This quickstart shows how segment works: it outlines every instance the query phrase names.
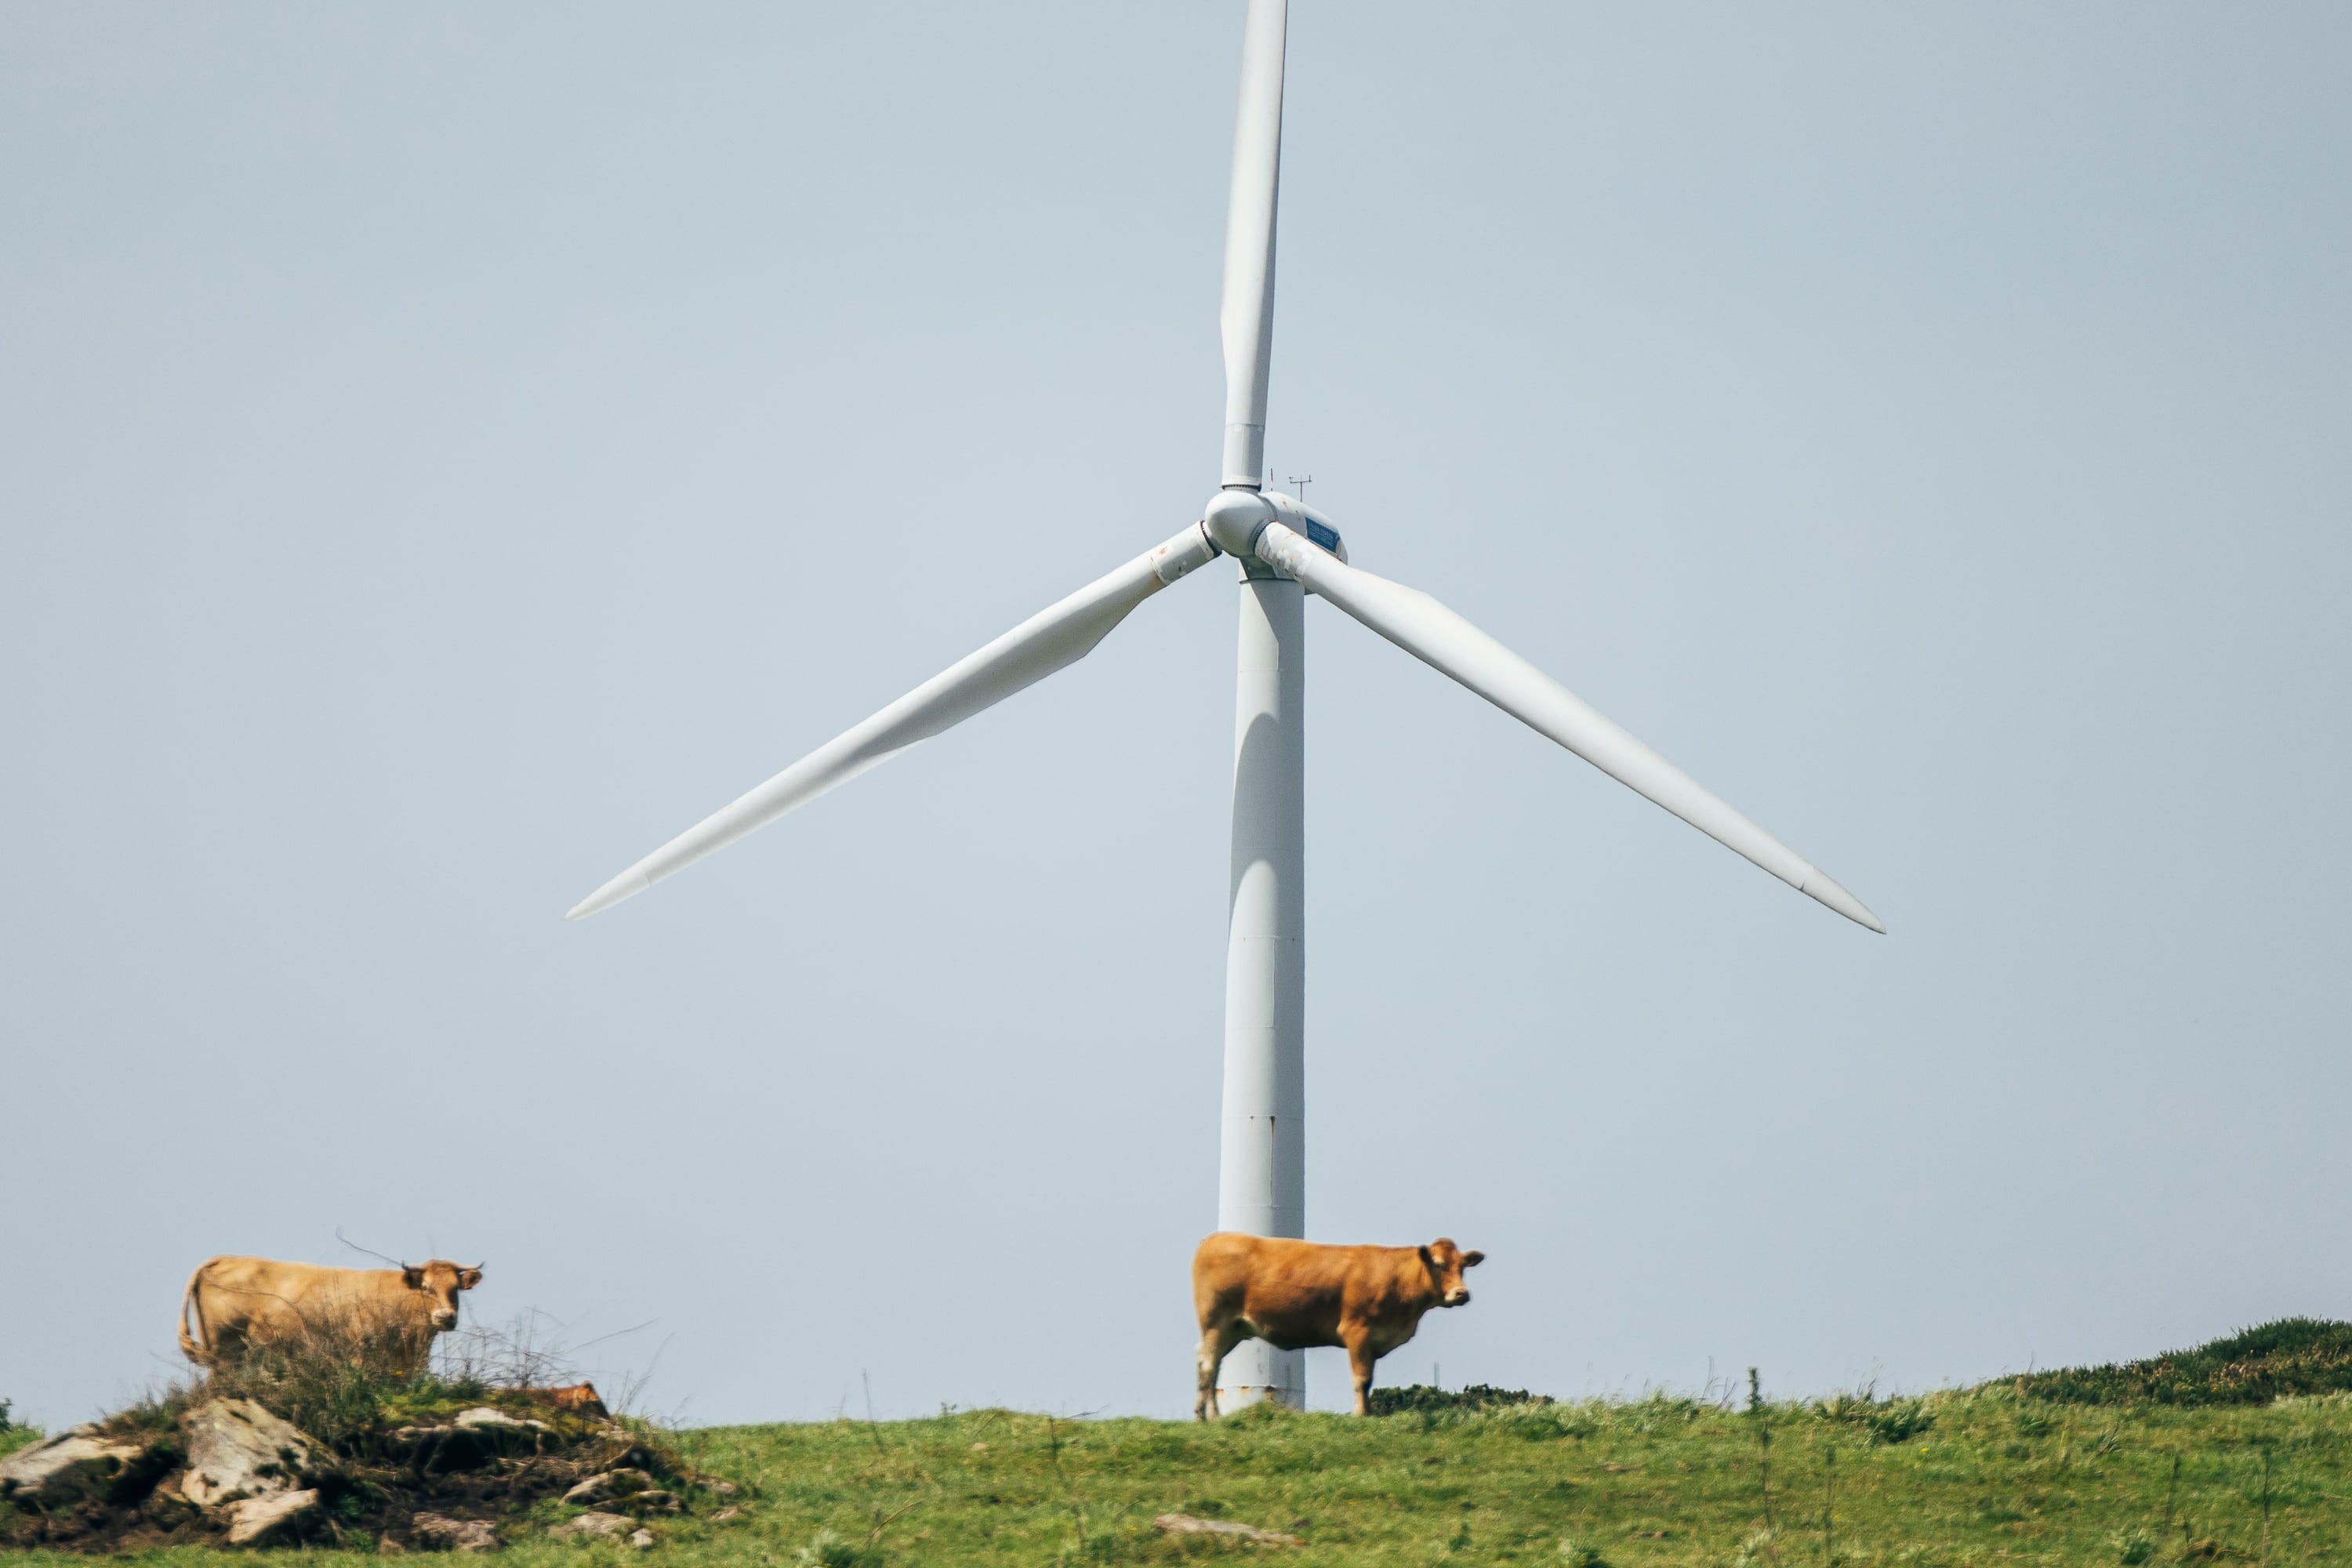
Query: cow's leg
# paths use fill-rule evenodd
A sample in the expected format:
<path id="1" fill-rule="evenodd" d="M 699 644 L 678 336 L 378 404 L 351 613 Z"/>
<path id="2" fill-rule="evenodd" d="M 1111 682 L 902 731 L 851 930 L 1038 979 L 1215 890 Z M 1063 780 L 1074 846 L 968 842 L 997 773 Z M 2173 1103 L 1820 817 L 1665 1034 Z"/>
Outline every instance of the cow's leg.
<path id="1" fill-rule="evenodd" d="M 1229 1346 L 1224 1343 L 1220 1327 L 1213 1326 L 1205 1330 L 1196 1352 L 1196 1421 L 1204 1422 L 1220 1415 L 1215 1389 L 1217 1373 Z"/>
<path id="2" fill-rule="evenodd" d="M 1221 1415 L 1216 1392 L 1216 1379 L 1223 1361 L 1240 1342 L 1253 1336 L 1240 1321 L 1229 1321 L 1206 1328 L 1196 1353 L 1197 1393 L 1195 1415 L 1197 1420 L 1205 1422 Z"/>
<path id="3" fill-rule="evenodd" d="M 1370 1415 L 1369 1396 L 1372 1384 L 1375 1366 L 1380 1352 L 1373 1346 L 1369 1334 L 1359 1334 L 1350 1338 L 1347 1346 L 1354 1384 L 1354 1415 Z"/>

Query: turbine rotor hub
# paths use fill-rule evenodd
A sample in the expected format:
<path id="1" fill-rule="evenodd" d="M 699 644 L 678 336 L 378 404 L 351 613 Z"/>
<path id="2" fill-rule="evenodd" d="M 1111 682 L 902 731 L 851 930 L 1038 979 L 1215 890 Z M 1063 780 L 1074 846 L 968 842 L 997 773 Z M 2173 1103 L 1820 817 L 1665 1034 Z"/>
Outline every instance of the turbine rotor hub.
<path id="1" fill-rule="evenodd" d="M 1239 559 L 1252 559 L 1255 542 L 1266 525 L 1275 521 L 1277 513 L 1265 496 L 1255 489 L 1229 488 L 1219 490 L 1203 510 L 1202 523 L 1212 541 L 1225 552 Z"/>

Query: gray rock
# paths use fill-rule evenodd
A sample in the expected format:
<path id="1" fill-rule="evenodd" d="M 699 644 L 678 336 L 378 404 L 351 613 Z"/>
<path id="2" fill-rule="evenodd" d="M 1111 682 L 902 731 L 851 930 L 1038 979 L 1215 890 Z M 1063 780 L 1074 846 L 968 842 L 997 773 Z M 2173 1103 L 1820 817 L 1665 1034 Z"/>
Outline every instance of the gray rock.
<path id="1" fill-rule="evenodd" d="M 653 1479 L 646 1470 L 631 1468 L 619 1468 L 587 1477 L 564 1494 L 562 1500 L 568 1504 L 587 1507 L 610 1500 L 646 1490 L 653 1485 Z"/>
<path id="2" fill-rule="evenodd" d="M 460 1414 L 454 1418 L 454 1426 L 465 1429 L 504 1428 L 519 1431 L 531 1430 L 549 1432 L 553 1430 L 547 1423 L 533 1419 L 520 1419 L 491 1407 L 475 1407 Z"/>
<path id="3" fill-rule="evenodd" d="M 694 1484 L 716 1496 L 723 1498 L 732 1498 L 740 1495 L 740 1488 L 729 1481 L 714 1477 L 700 1477 L 696 1479 Z"/>
<path id="4" fill-rule="evenodd" d="M 730 1505 L 720 1509 L 709 1516 L 709 1521 L 715 1524 L 730 1522 L 746 1517 L 746 1510 L 740 1506 Z"/>
<path id="5" fill-rule="evenodd" d="M 324 1517 L 317 1491 L 311 1489 L 243 1499 L 230 1505 L 228 1543 L 235 1546 L 257 1546 L 299 1537 Z"/>
<path id="6" fill-rule="evenodd" d="M 392 1440 L 402 1445 L 413 1447 L 437 1438 L 445 1438 L 457 1431 L 453 1426 L 404 1426 L 394 1430 L 390 1435 Z"/>
<path id="7" fill-rule="evenodd" d="M 1192 1516 L 1172 1513 L 1158 1516 L 1153 1522 L 1161 1535 L 1202 1534 L 1236 1539 L 1255 1545 L 1276 1545 L 1296 1546 L 1303 1544 L 1299 1538 L 1233 1521 L 1206 1520 Z"/>
<path id="8" fill-rule="evenodd" d="M 411 1537 L 418 1545 L 436 1550 L 478 1552 L 498 1551 L 500 1544 L 489 1521 L 476 1520 L 463 1521 L 429 1513 L 417 1513 L 411 1520 Z"/>
<path id="9" fill-rule="evenodd" d="M 325 1454 L 312 1439 L 250 1400 L 215 1400 L 190 1411 L 182 1417 L 187 1468 L 180 1488 L 189 1501 L 209 1508 L 247 1498 L 262 1498 L 295 1490 L 303 1477 L 325 1466 Z"/>
<path id="10" fill-rule="evenodd" d="M 600 1511 L 590 1511 L 550 1530 L 551 1536 L 568 1538 L 617 1538 L 631 1528 L 635 1521 L 627 1516 Z"/>
<path id="11" fill-rule="evenodd" d="M 51 1505 L 79 1498 L 93 1490 L 110 1489 L 127 1469 L 135 1469 L 146 1461 L 144 1445 L 100 1437 L 85 1427 L 57 1436 L 0 1461 L 0 1499 Z"/>
<path id="12" fill-rule="evenodd" d="M 656 1544 L 656 1538 L 648 1529 L 639 1528 L 627 1538 L 627 1544 L 633 1548 L 640 1550 L 649 1549 Z"/>

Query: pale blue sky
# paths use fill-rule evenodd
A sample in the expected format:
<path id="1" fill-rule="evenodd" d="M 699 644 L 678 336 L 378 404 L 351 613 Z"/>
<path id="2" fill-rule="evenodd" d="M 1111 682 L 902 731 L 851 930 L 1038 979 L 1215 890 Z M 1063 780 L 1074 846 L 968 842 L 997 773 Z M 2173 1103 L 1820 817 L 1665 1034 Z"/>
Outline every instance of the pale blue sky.
<path id="1" fill-rule="evenodd" d="M 188 1269 L 216 1251 L 362 1263 L 333 1239 L 488 1262 L 477 1312 L 570 1320 L 603 1377 L 654 1366 L 649 1402 L 694 1420 L 798 1417 L 961 1403 L 1181 1415 L 1191 1403 L 1188 1249 L 1213 1221 L 1234 590 L 1220 566 L 1153 600 L 1088 661 L 592 923 L 560 912 L 639 854 L 961 655 L 1193 518 L 1215 480 L 1222 390 L 1215 320 L 1239 6 L 0 6 L 0 1126 L 11 1173 L 0 1396 L 61 1424 L 175 1368 L 170 1320 Z M 2346 998 L 2352 362 L 2352 18 L 2338 5 L 1412 7 L 1297 0 L 1268 455 L 1343 524 L 1357 563 L 1447 599 L 1835 874 L 1888 920 L 1881 941 L 1792 893 L 1322 606 L 1309 610 L 1309 1234 L 1330 1240 L 1456 1239 L 1488 1251 L 1472 1308 L 1432 1320 L 1381 1378 L 1626 1390 L 1759 1363 L 1773 1392 L 1936 1382 L 2153 1351 L 2290 1311 L 2352 1317 Z"/>

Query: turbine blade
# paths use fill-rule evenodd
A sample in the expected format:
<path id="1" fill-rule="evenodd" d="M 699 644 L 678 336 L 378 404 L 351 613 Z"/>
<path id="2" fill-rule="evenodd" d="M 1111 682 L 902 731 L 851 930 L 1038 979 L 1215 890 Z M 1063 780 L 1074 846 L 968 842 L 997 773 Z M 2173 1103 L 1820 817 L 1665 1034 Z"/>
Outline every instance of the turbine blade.
<path id="1" fill-rule="evenodd" d="M 1874 932 L 1885 931 L 1879 919 L 1853 894 L 1609 719 L 1429 595 L 1346 564 L 1280 522 L 1270 522 L 1254 545 L 1255 554 L 1370 628 L 1791 886 Z"/>
<path id="2" fill-rule="evenodd" d="M 1086 656 L 1142 601 L 1213 557 L 1217 551 L 1198 524 L 1041 612 L 803 758 L 622 872 L 567 912 L 566 919 L 580 919 L 601 911 L 923 741 L 951 727 Z"/>
<path id="3" fill-rule="evenodd" d="M 1256 488 L 1261 484 L 1275 286 L 1276 235 L 1286 19 L 1286 0 L 1248 0 L 1232 174 L 1220 322 L 1227 386 L 1222 483 Z"/>

